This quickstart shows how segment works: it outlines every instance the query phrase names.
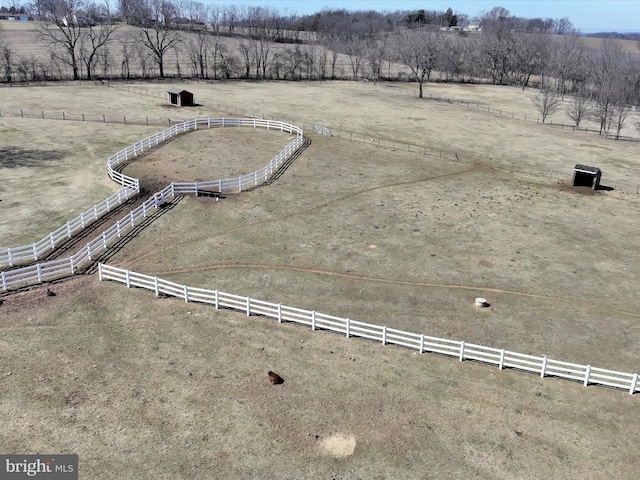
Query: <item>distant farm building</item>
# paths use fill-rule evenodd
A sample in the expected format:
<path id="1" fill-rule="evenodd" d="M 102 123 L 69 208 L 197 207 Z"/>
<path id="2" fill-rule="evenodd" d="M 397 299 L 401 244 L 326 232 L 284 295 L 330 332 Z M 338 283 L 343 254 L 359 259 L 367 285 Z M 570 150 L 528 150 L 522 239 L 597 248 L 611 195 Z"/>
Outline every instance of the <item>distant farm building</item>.
<path id="1" fill-rule="evenodd" d="M 17 21 L 28 21 L 32 20 L 32 17 L 25 13 L 16 13 L 4 12 L 0 12 L 0 20 Z"/>
<path id="2" fill-rule="evenodd" d="M 573 171 L 572 186 L 589 186 L 595 190 L 600 187 L 601 173 L 601 168 L 579 164 L 576 164 Z"/>
<path id="3" fill-rule="evenodd" d="M 192 93 L 180 88 L 172 88 L 167 91 L 167 100 L 170 105 L 179 106 L 194 106 L 194 97 Z"/>

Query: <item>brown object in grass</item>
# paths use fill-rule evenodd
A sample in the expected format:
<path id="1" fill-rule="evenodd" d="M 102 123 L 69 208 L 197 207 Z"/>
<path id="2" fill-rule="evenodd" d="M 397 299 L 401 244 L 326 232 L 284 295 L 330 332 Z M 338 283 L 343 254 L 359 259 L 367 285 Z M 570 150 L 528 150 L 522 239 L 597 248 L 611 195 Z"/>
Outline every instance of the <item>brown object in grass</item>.
<path id="1" fill-rule="evenodd" d="M 278 374 L 271 371 L 269 371 L 268 374 L 269 379 L 272 385 L 275 385 L 284 383 L 284 379 L 278 375 Z"/>

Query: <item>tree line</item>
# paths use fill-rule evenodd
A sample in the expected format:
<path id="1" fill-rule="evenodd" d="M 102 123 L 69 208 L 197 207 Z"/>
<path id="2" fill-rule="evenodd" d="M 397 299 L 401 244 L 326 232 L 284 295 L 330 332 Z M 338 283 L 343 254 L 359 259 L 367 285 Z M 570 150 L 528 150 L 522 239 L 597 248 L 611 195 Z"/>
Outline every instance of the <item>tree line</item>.
<path id="1" fill-rule="evenodd" d="M 619 133 L 626 120 L 630 105 L 640 105 L 640 60 L 637 54 L 626 52 L 617 41 L 599 41 L 597 48 L 589 47 L 567 18 L 522 18 L 514 16 L 503 7 L 496 7 L 475 18 L 452 11 L 397 11 L 393 12 L 326 10 L 303 16 L 284 14 L 269 7 L 208 5 L 192 0 L 117 0 L 113 11 L 109 3 L 95 3 L 88 0 L 36 0 L 26 5 L 13 4 L 10 8 L 28 12 L 33 18 L 39 41 L 46 46 L 48 55 L 22 59 L 0 24 L 0 79 L 4 82 L 58 79 L 135 78 L 162 78 L 169 75 L 207 79 L 332 79 L 405 80 L 416 81 L 421 98 L 424 84 L 431 81 L 476 82 L 539 88 L 539 93 L 534 100 L 544 122 L 566 96 L 571 94 L 568 114 L 578 128 L 586 118 L 598 121 L 601 134 Z M 472 32 L 467 27 L 472 21 L 479 28 Z"/>

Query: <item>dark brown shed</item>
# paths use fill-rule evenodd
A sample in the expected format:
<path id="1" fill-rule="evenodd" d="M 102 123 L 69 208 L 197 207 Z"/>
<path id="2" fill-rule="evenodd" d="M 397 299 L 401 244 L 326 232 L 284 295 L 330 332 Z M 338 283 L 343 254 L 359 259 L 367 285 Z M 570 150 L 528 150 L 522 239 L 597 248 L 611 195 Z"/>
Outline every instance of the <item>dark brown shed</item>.
<path id="1" fill-rule="evenodd" d="M 170 105 L 179 106 L 190 106 L 194 105 L 194 98 L 192 93 L 180 88 L 172 88 L 167 91 L 167 100 Z"/>

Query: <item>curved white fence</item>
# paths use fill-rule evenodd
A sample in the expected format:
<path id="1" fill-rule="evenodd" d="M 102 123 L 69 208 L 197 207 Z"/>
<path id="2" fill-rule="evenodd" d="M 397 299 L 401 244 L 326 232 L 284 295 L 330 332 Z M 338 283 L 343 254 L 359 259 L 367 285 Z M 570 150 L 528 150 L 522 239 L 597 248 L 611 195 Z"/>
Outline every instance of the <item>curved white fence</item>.
<path id="1" fill-rule="evenodd" d="M 548 358 L 523 354 L 495 348 L 408 332 L 379 325 L 371 324 L 321 313 L 212 290 L 191 287 L 166 280 L 99 263 L 99 277 L 101 281 L 108 280 L 126 284 L 127 288 L 136 287 L 154 291 L 157 296 L 161 294 L 182 299 L 186 302 L 195 302 L 214 305 L 216 309 L 227 308 L 242 312 L 248 316 L 255 315 L 277 319 L 279 323 L 290 322 L 305 325 L 314 330 L 324 330 L 331 331 L 351 337 L 361 337 L 386 344 L 394 344 L 424 353 L 436 353 L 456 358 L 461 361 L 472 360 L 497 366 L 501 369 L 508 368 L 539 374 L 541 378 L 554 377 L 582 382 L 584 386 L 593 385 L 607 386 L 625 390 L 632 394 L 640 389 L 637 373 L 628 373 L 559 361 Z"/>
<path id="2" fill-rule="evenodd" d="M 94 206 L 49 234 L 39 241 L 29 245 L 0 250 L 0 267 L 14 267 L 14 266 L 37 261 L 42 257 L 56 248 L 62 243 L 81 231 L 104 215 L 139 193 L 138 187 L 126 186 L 102 202 Z"/>
<path id="3" fill-rule="evenodd" d="M 36 261 L 42 256 L 95 220 L 101 217 L 118 204 L 114 198 L 117 194 L 120 203 L 134 192 L 139 192 L 139 180 L 122 174 L 116 170 L 117 166 L 182 133 L 200 128 L 229 127 L 241 127 L 265 128 L 295 134 L 296 138 L 280 152 L 263 168 L 250 174 L 239 177 L 201 182 L 190 182 L 172 183 L 154 195 L 87 244 L 73 256 L 16 269 L 0 272 L 0 287 L 5 291 L 66 276 L 72 275 L 85 266 L 145 219 L 151 212 L 163 205 L 168 197 L 172 198 L 177 195 L 198 194 L 205 191 L 222 193 L 237 192 L 256 186 L 268 180 L 278 169 L 304 142 L 303 129 L 281 122 L 258 119 L 224 118 L 206 118 L 187 121 L 173 126 L 122 150 L 108 159 L 107 164 L 108 176 L 125 187 L 115 195 L 102 202 L 33 245 L 13 248 L 0 252 L 0 265 L 11 266 Z"/>

